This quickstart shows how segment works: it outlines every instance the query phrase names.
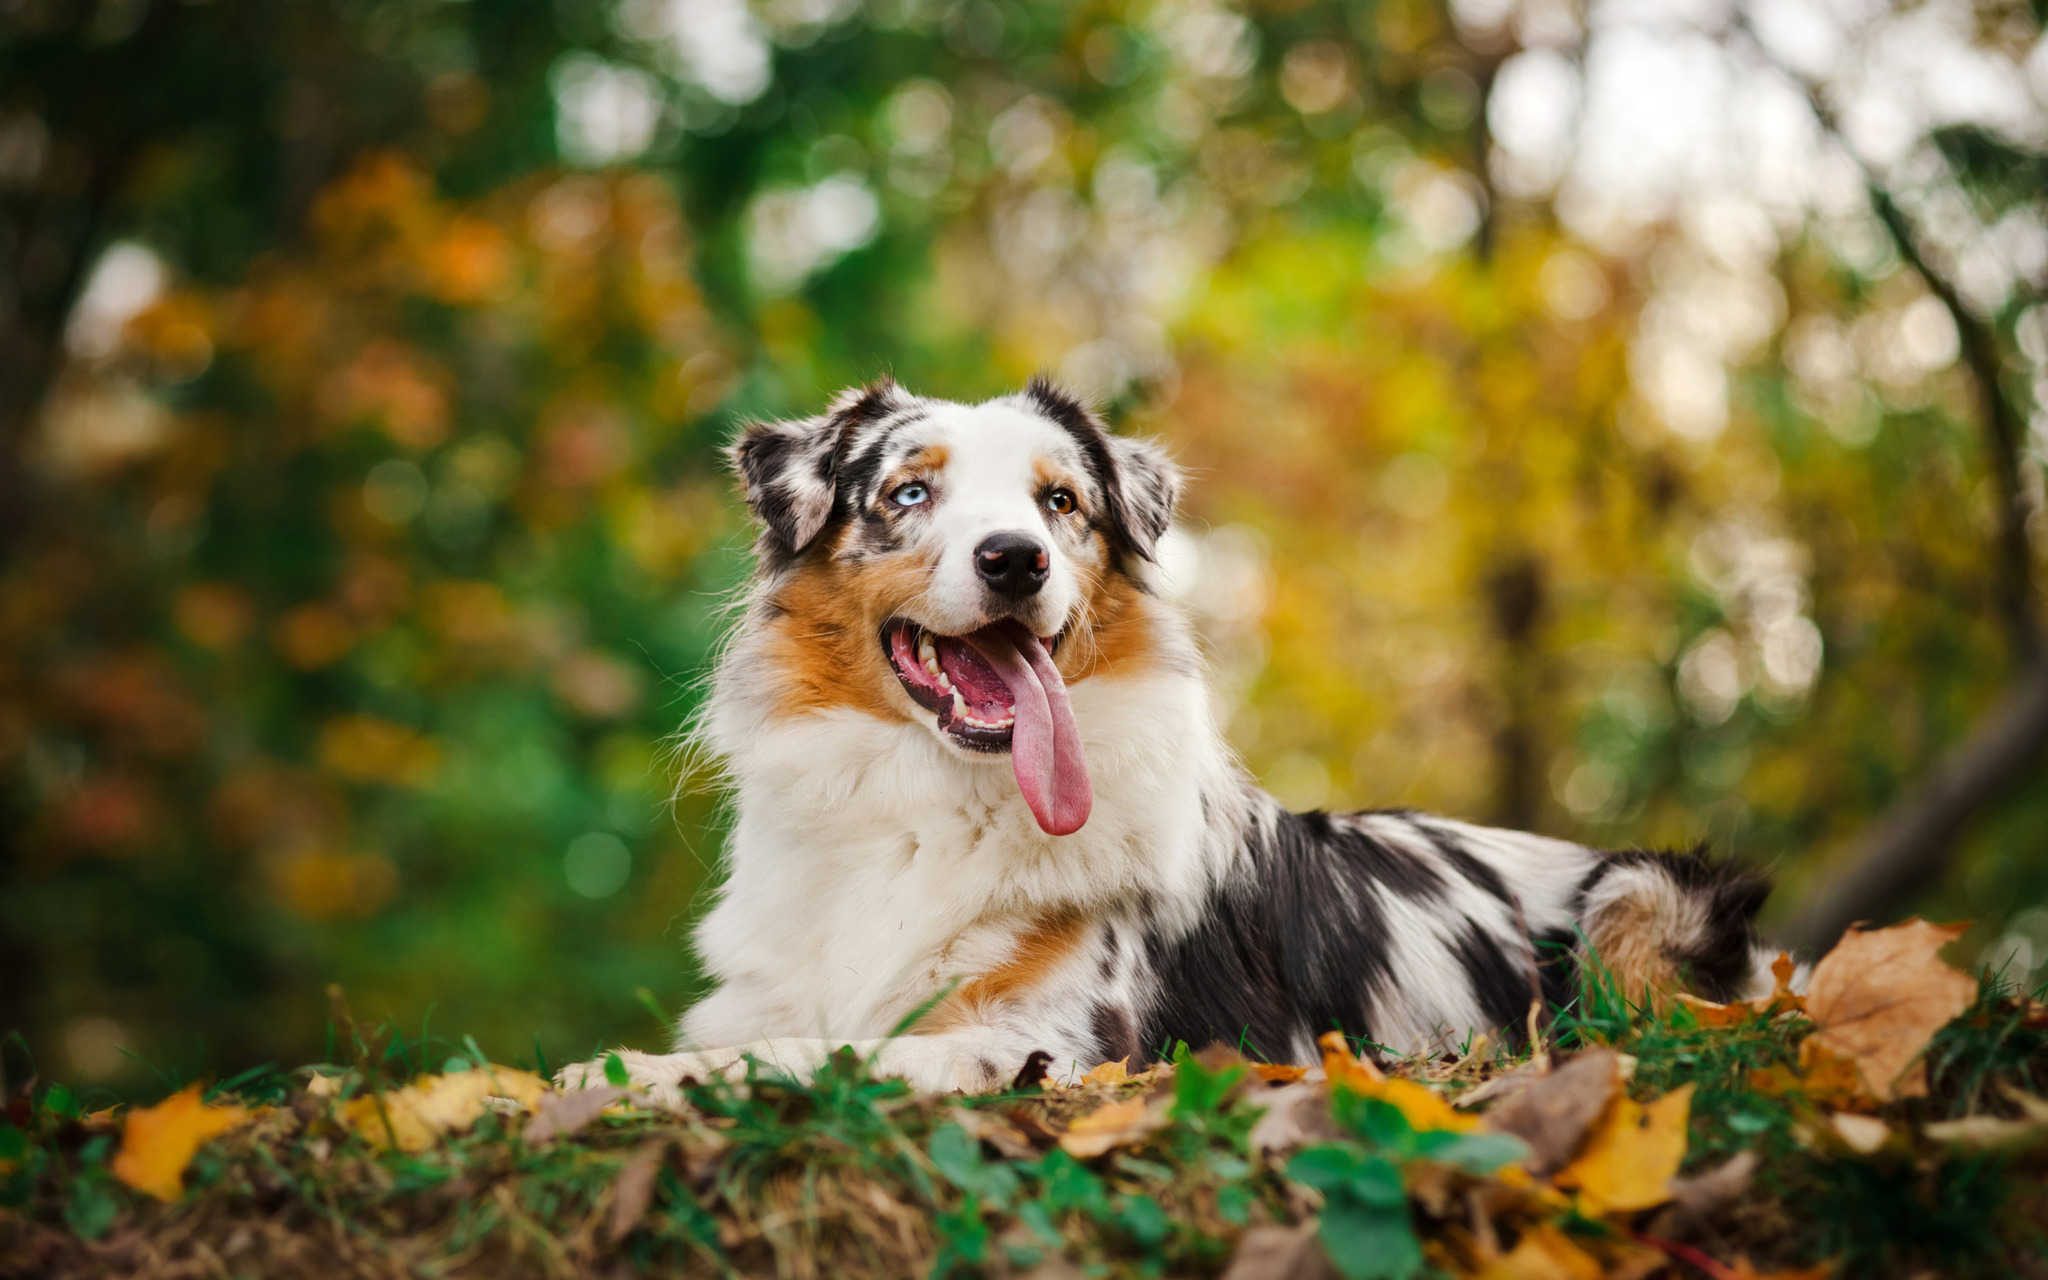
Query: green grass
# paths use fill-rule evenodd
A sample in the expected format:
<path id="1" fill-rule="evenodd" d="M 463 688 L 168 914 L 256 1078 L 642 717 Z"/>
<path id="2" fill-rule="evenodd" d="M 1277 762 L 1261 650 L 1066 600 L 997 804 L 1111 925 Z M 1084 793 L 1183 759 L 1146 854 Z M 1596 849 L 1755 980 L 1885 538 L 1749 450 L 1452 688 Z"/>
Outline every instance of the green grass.
<path id="1" fill-rule="evenodd" d="M 217 1082 L 211 1096 L 271 1107 L 259 1120 L 200 1149 L 181 1201 L 165 1206 L 126 1188 L 108 1169 L 120 1135 L 89 1114 L 111 1099 L 54 1083 L 11 1088 L 0 1139 L 0 1277 L 170 1274 L 233 1276 L 690 1274 L 864 1277 L 1018 1274 L 1057 1254 L 1090 1276 L 1219 1275 L 1247 1227 L 1320 1215 L 1324 1237 L 1352 1274 L 1408 1274 L 1470 1256 L 1465 1204 L 1512 1151 L 1412 1130 L 1388 1104 L 1339 1096 L 1334 1135 L 1274 1167 L 1247 1148 L 1264 1089 L 1230 1050 L 1178 1055 L 1175 1071 L 1133 1084 L 967 1098 L 919 1096 L 843 1052 L 805 1085 L 759 1073 L 748 1083 L 688 1086 L 683 1114 L 632 1109 L 552 1145 L 526 1142 L 518 1124 L 488 1114 L 469 1132 L 416 1155 L 376 1151 L 338 1122 L 333 1101 L 308 1096 L 309 1074 L 338 1076 L 345 1095 L 484 1059 L 474 1042 L 336 1021 L 334 1062 L 290 1073 L 266 1065 Z M 2019 1275 L 2047 1250 L 2048 1184 L 2041 1147 L 1997 1153 L 1946 1148 L 1917 1132 L 1927 1122 L 1974 1114 L 2017 1115 L 2007 1089 L 2037 1092 L 2048 1074 L 2048 1027 L 2029 1026 L 2028 1005 L 1997 980 L 1928 1049 L 1930 1095 L 1884 1108 L 1898 1140 L 1867 1157 L 1824 1140 L 1825 1111 L 1798 1091 L 1758 1089 L 1758 1074 L 1794 1067 L 1807 1024 L 1797 1015 L 1705 1030 L 1682 1007 L 1660 1014 L 1614 990 L 1596 971 L 1579 1001 L 1552 1012 L 1550 1042 L 1562 1052 L 1599 1043 L 1636 1058 L 1630 1090 L 1641 1099 L 1695 1085 L 1687 1174 L 1753 1149 L 1762 1158 L 1751 1187 L 1698 1231 L 1696 1246 L 1724 1262 L 1746 1253 L 1761 1269 L 1833 1260 L 1839 1276 Z M 1079 1114 L 1140 1091 L 1158 1097 L 1167 1122 L 1140 1142 L 1091 1160 L 1074 1159 L 1050 1140 Z M 1502 1248 L 1542 1215 L 1594 1248 L 1618 1243 L 1615 1227 L 1525 1201 L 1498 1211 Z M 1395 1064 L 1453 1095 L 1516 1063 L 1480 1048 L 1476 1059 Z M 637 1186 L 645 1211 L 618 1216 Z"/>

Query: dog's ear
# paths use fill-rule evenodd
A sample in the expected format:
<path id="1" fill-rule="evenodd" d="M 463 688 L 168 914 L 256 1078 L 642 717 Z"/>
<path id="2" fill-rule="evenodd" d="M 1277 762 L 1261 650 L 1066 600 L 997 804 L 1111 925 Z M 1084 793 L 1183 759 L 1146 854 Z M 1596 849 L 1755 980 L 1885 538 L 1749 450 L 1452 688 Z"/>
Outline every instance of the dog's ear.
<path id="1" fill-rule="evenodd" d="M 1110 435 L 1099 418 L 1076 397 L 1040 374 L 1029 381 L 1024 394 L 1034 408 L 1064 428 L 1081 446 L 1105 493 L 1111 532 L 1118 541 L 1142 558 L 1150 560 L 1157 543 L 1170 526 L 1180 491 L 1180 470 L 1163 449 L 1148 441 Z"/>
<path id="2" fill-rule="evenodd" d="M 765 527 L 768 541 L 784 555 L 797 555 L 817 537 L 829 519 L 835 498 L 834 472 L 839 432 L 829 415 L 795 420 L 750 423 L 728 452 L 747 503 Z"/>
<path id="3" fill-rule="evenodd" d="M 877 420 L 910 399 L 891 379 L 884 377 L 866 387 L 843 391 L 824 415 L 799 420 L 749 423 L 728 454 L 741 483 L 744 498 L 765 527 L 769 542 L 784 556 L 797 556 L 817 538 L 832 517 L 837 494 L 838 470 L 851 437 L 863 423 Z"/>
<path id="4" fill-rule="evenodd" d="M 1110 487 L 1112 507 L 1124 538 L 1139 555 L 1149 560 L 1159 539 L 1167 532 L 1175 511 L 1181 487 L 1181 471 L 1162 447 L 1147 440 L 1124 437 L 1108 437 L 1115 468 Z"/>

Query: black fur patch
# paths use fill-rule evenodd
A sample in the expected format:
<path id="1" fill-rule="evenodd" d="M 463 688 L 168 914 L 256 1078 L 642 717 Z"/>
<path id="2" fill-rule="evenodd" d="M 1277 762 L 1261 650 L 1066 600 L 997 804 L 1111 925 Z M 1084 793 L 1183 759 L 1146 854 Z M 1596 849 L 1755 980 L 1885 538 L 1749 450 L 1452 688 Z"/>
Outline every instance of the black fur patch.
<path id="1" fill-rule="evenodd" d="M 1476 924 L 1470 924 L 1457 942 L 1454 950 L 1463 967 L 1479 1007 L 1491 1026 L 1500 1028 L 1517 1047 L 1527 1039 L 1526 1018 L 1533 992 L 1531 958 L 1521 945 L 1515 946 L 1513 956 L 1498 937 Z"/>
<path id="2" fill-rule="evenodd" d="M 1180 489 L 1178 471 L 1162 450 L 1148 443 L 1110 435 L 1099 419 L 1075 397 L 1040 374 L 1029 381 L 1023 395 L 1038 412 L 1064 430 L 1081 449 L 1086 470 L 1106 501 L 1110 539 L 1116 548 L 1150 560 L 1157 542 L 1169 527 Z"/>
<path id="3" fill-rule="evenodd" d="M 1513 898 L 1497 871 L 1468 850 L 1453 834 L 1411 815 L 1404 815 L 1412 826 L 1427 838 L 1438 851 L 1460 874 L 1499 901 L 1512 904 Z"/>
<path id="4" fill-rule="evenodd" d="M 1415 900 L 1441 900 L 1446 886 L 1436 870 L 1412 854 L 1317 812 L 1277 815 L 1271 831 L 1251 829 L 1237 874 L 1213 892 L 1200 927 L 1176 939 L 1149 933 L 1144 943 L 1160 988 L 1155 1006 L 1145 1012 L 1141 1033 L 1144 1044 L 1238 1042 L 1276 1060 L 1290 1055 L 1294 1042 L 1336 1028 L 1353 1037 L 1368 1037 L 1372 1001 L 1392 983 L 1385 914 L 1377 892 L 1383 888 Z"/>
<path id="5" fill-rule="evenodd" d="M 1120 1006 L 1099 1003 L 1091 1010 L 1091 1030 L 1095 1038 L 1100 1063 L 1128 1059 L 1128 1066 L 1133 1070 L 1143 1069 L 1142 1048 L 1136 1026 L 1128 1010 Z"/>

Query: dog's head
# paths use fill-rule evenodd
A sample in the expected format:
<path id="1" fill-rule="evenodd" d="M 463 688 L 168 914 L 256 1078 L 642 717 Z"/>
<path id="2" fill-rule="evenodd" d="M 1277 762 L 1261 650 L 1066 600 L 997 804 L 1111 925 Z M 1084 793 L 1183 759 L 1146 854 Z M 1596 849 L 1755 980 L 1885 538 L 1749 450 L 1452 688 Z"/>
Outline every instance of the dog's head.
<path id="1" fill-rule="evenodd" d="M 764 526 L 759 549 L 781 625 L 771 662 L 791 683 L 793 708 L 850 705 L 895 718 L 923 720 L 952 748 L 979 756 L 1011 754 L 1018 781 L 1041 825 L 1059 835 L 1078 828 L 1087 811 L 1089 784 L 1064 686 L 1135 643 L 1138 562 L 1150 558 L 1172 515 L 1179 479 L 1167 456 L 1149 443 L 1112 436 L 1082 404 L 1044 379 L 1018 394 L 974 406 L 916 397 L 887 380 L 844 394 L 819 418 L 751 425 L 732 449 L 747 501 Z"/>

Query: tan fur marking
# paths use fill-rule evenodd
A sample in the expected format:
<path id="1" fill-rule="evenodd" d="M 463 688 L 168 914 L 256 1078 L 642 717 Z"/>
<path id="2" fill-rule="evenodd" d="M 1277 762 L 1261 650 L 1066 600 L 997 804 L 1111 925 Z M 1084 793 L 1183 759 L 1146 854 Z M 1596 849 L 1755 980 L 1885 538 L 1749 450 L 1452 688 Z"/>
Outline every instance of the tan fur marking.
<path id="1" fill-rule="evenodd" d="M 879 643 L 881 624 L 924 590 L 932 568 L 922 557 L 907 555 L 857 564 L 836 560 L 836 546 L 813 554 L 770 599 L 782 612 L 766 627 L 769 664 L 787 681 L 774 714 L 785 717 L 828 708 L 852 708 L 891 722 L 909 722 L 912 716 L 887 695 L 897 680 Z"/>
<path id="2" fill-rule="evenodd" d="M 1063 909 L 1042 916 L 1016 938 L 1010 958 L 991 970 L 972 978 L 957 990 L 914 1029 L 919 1033 L 940 1032 L 972 1022 L 980 1010 L 1007 1001 L 1037 985 L 1076 950 L 1086 933 L 1086 920 L 1077 910 Z"/>
<path id="3" fill-rule="evenodd" d="M 1093 575 L 1085 587 L 1083 611 L 1078 621 L 1087 625 L 1075 626 L 1062 646 L 1056 662 L 1064 678 L 1070 683 L 1095 675 L 1126 677 L 1144 673 L 1158 660 L 1152 610 L 1159 606 L 1127 576 L 1106 567 Z"/>
<path id="4" fill-rule="evenodd" d="M 1602 965 L 1611 972 L 1623 996 L 1632 1001 L 1643 999 L 1646 989 L 1654 1008 L 1662 1009 L 1680 984 L 1677 969 L 1665 951 L 1661 915 L 1656 895 L 1629 895 L 1610 904 L 1587 922 L 1587 936 Z"/>

